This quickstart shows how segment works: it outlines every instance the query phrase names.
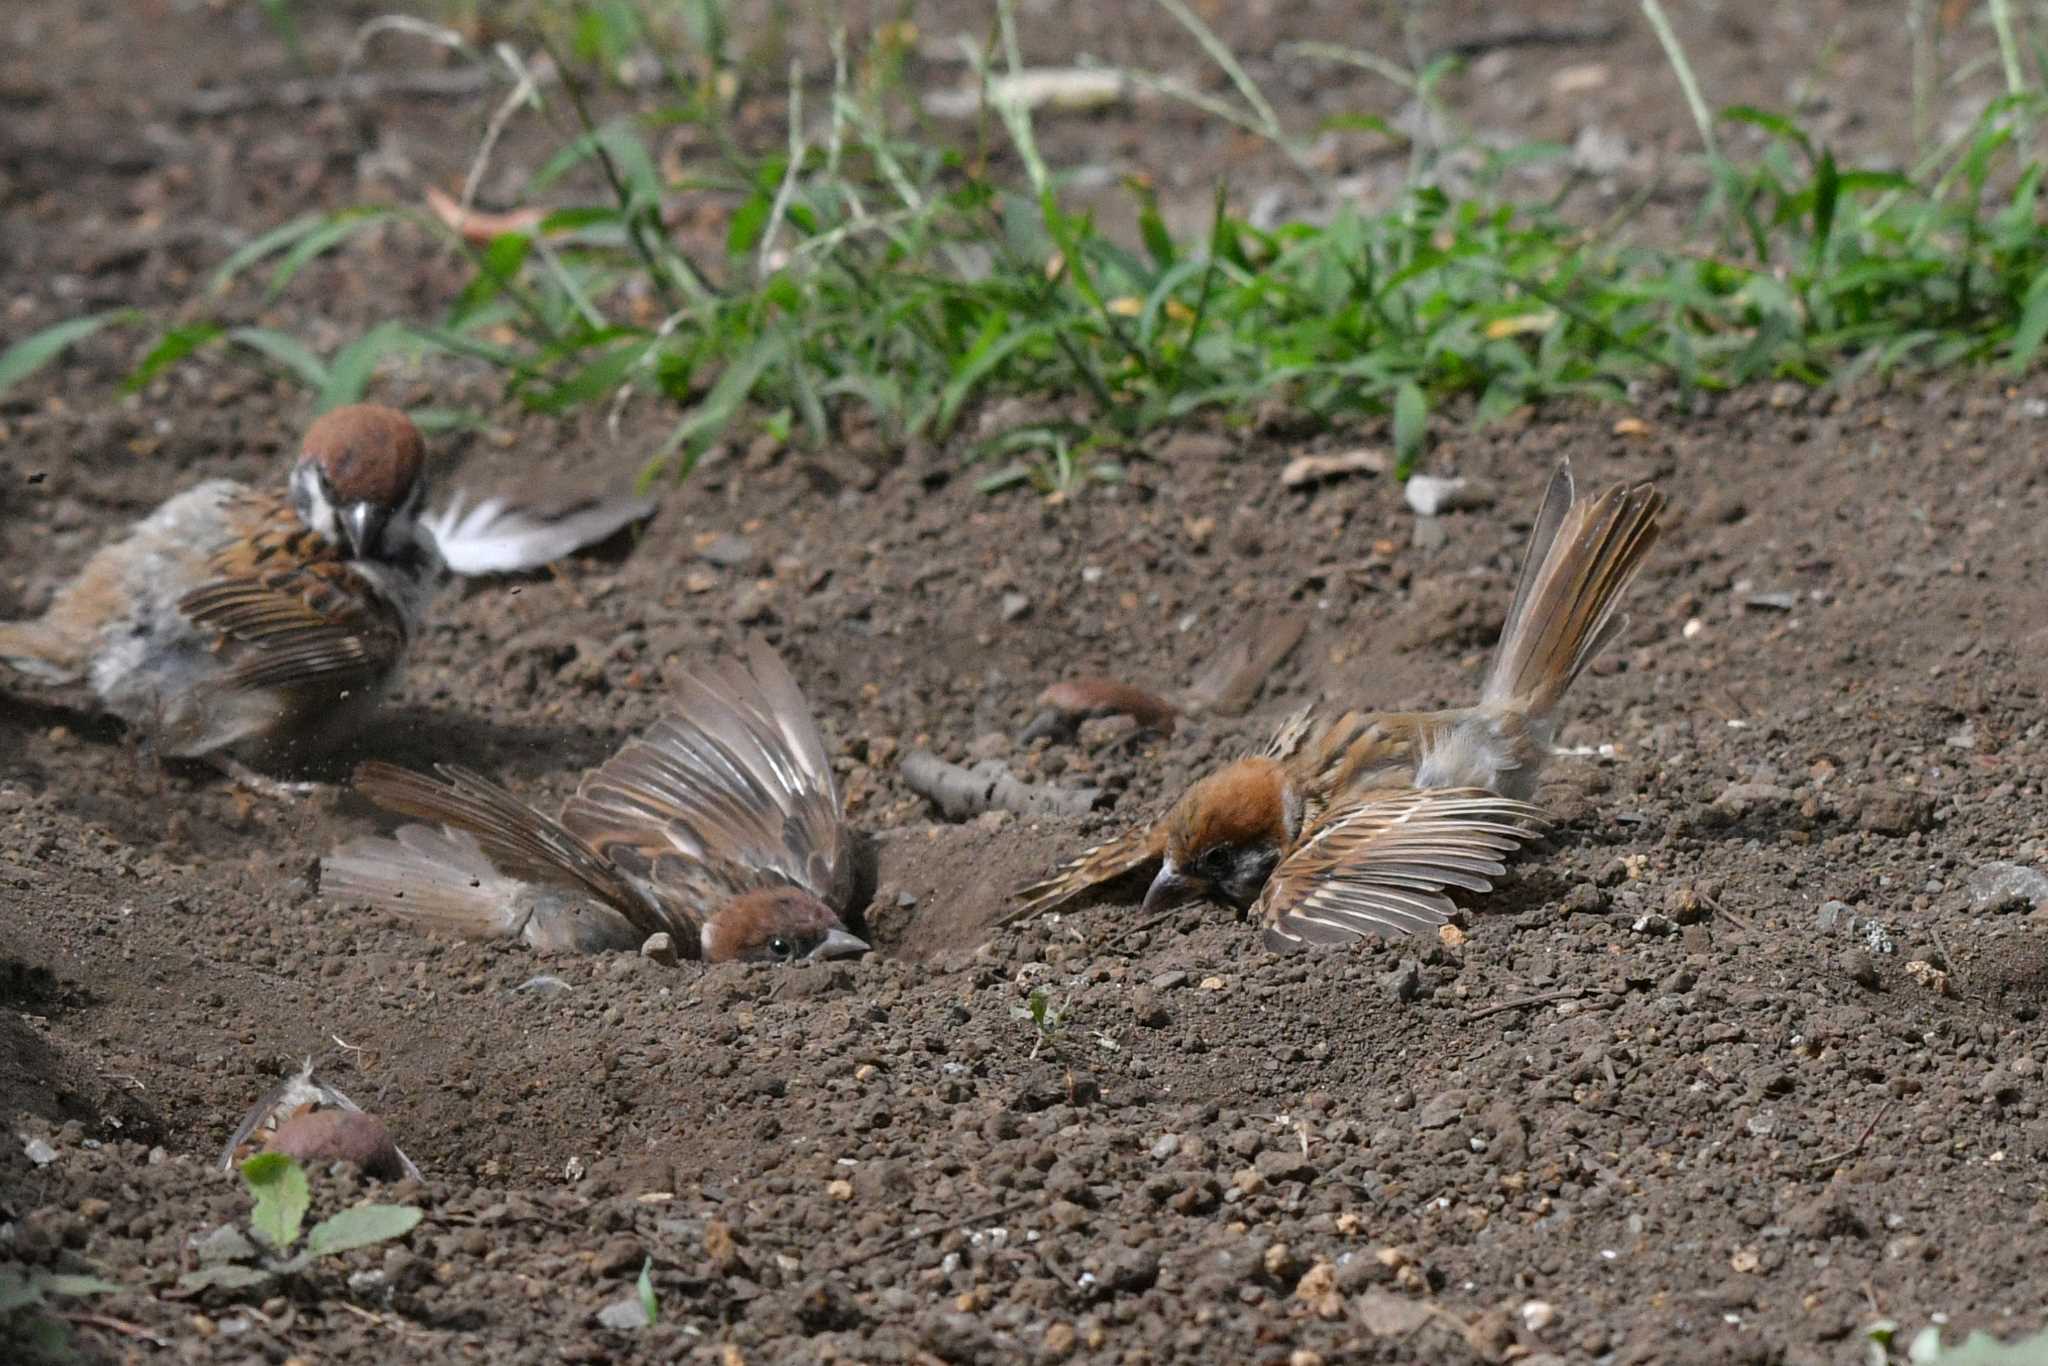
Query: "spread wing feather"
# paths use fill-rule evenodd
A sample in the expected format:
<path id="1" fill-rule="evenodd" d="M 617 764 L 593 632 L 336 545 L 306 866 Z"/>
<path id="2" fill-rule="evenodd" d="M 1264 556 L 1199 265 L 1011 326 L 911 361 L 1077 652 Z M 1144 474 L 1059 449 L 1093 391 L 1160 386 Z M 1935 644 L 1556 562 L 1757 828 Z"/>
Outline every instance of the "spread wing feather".
<path id="1" fill-rule="evenodd" d="M 644 869 L 658 886 L 683 876 L 760 883 L 781 880 L 810 892 L 831 907 L 845 908 L 853 882 L 847 828 L 824 744 L 803 694 L 778 657 L 764 642 L 751 639 L 744 660 L 732 659 L 681 674 L 673 713 L 586 776 L 564 807 L 561 824 L 600 856 L 625 868 Z"/>
<path id="2" fill-rule="evenodd" d="M 1540 834 L 1547 824 L 1540 809 L 1477 788 L 1370 794 L 1328 809 L 1271 877 L 1253 909 L 1266 923 L 1265 942 L 1275 951 L 1288 951 L 1309 944 L 1337 944 L 1373 934 L 1424 932 L 1445 922 L 1453 907 L 1445 889 L 1485 892 L 1505 869 L 1505 856 Z"/>

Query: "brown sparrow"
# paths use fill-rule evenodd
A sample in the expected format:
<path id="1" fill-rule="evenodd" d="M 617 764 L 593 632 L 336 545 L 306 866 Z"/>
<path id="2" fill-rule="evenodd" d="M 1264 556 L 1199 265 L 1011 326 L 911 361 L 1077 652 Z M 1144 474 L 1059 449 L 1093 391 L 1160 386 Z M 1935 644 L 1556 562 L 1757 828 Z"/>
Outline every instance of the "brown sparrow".
<path id="1" fill-rule="evenodd" d="M 1159 868 L 1143 903 L 1148 912 L 1189 894 L 1263 912 L 1268 947 L 1285 949 L 1441 923 L 1448 906 L 1443 889 L 1490 890 L 1486 878 L 1503 870 L 1499 856 L 1536 833 L 1541 813 L 1526 804 L 1554 736 L 1556 709 L 1575 678 L 1626 624 L 1616 609 L 1658 535 L 1662 496 L 1653 487 L 1617 485 L 1580 499 L 1566 463 L 1554 475 L 1537 518 L 1523 571 L 1477 706 L 1427 713 L 1348 712 L 1319 724 L 1307 710 L 1292 717 L 1263 753 L 1237 760 L 1195 783 L 1161 821 L 1085 851 L 1050 878 L 1022 889 L 1023 905 L 1006 923 L 1055 907 L 1104 882 L 1155 862 Z"/>
<path id="2" fill-rule="evenodd" d="M 316 1078 L 313 1060 L 308 1057 L 301 1070 L 272 1088 L 249 1110 L 217 1160 L 221 1170 L 231 1171 L 242 1161 L 260 1151 L 282 1151 L 299 1158 L 346 1157 L 368 1174 L 384 1180 L 422 1179 L 420 1169 L 389 1138 L 381 1122 L 368 1115 L 344 1093 Z"/>
<path id="3" fill-rule="evenodd" d="M 681 953 L 711 962 L 822 959 L 864 954 L 869 946 L 847 930 L 841 918 L 853 894 L 852 843 L 822 739 L 799 688 L 773 650 L 753 638 L 745 659 L 681 674 L 672 713 L 585 777 L 553 820 L 496 784 L 454 764 L 438 766 L 442 781 L 376 762 L 359 768 L 355 786 L 387 810 L 438 824 L 402 826 L 393 836 L 356 838 L 322 862 L 321 894 L 332 902 L 368 905 L 434 929 L 474 938 L 522 940 L 538 950 L 634 950 L 653 933 L 669 933 Z"/>
<path id="4" fill-rule="evenodd" d="M 229 480 L 210 480 L 174 497 L 92 558 L 38 619 L 0 625 L 0 661 L 39 682 L 88 682 L 107 710 L 151 732 L 162 754 L 202 759 L 247 776 L 245 765 L 292 767 L 345 741 L 358 731 L 393 683 L 445 571 L 483 573 L 533 568 L 612 532 L 651 509 L 644 500 L 616 500 L 550 522 L 491 502 L 467 509 L 459 500 L 436 518 L 422 518 L 427 485 L 420 434 L 402 413 L 375 405 L 354 405 L 329 411 L 308 428 L 285 492 L 258 491 Z"/>

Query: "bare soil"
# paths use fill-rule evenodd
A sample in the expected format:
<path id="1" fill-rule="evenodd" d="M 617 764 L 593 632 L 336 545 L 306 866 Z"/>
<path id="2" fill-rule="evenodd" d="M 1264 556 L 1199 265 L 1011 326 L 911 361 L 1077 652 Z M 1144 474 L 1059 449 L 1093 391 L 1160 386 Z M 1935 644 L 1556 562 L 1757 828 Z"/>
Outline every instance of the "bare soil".
<path id="1" fill-rule="evenodd" d="M 823 457 L 760 441 L 725 449 L 672 495 L 639 541 L 539 578 L 450 595 L 371 754 L 411 765 L 458 757 L 545 803 L 662 710 L 659 667 L 764 632 L 805 682 L 879 863 L 868 960 L 778 973 L 444 943 L 317 901 L 318 855 L 378 819 L 353 798 L 258 802 L 200 772 L 162 772 L 74 697 L 0 694 L 0 1257 L 109 1275 L 133 1290 L 77 1305 L 76 1348 L 104 1360 L 1339 1361 L 1862 1362 L 1867 1322 L 2038 1330 L 2046 1258 L 2048 906 L 1972 894 L 1992 863 L 2048 868 L 2048 549 L 2043 386 L 1940 377 L 1855 395 L 1768 391 L 1614 411 L 1548 411 L 1441 443 L 1430 460 L 1490 487 L 1493 504 L 1421 525 L 1383 477 L 1282 489 L 1282 462 L 1382 434 L 1301 435 L 1278 420 L 1176 433 L 1129 480 L 1061 503 L 980 493 L 955 450 L 889 450 L 859 433 Z M 1656 479 L 1673 507 L 1622 646 L 1584 679 L 1542 797 L 1559 826 L 1450 937 L 1276 959 L 1229 916 L 1196 909 L 1146 926 L 1130 892 L 1048 922 L 992 932 L 1013 886 L 1156 805 L 1302 702 L 1437 706 L 1471 695 L 1544 478 L 1567 455 L 1584 482 Z M 459 176 L 484 105 L 411 98 L 199 117 L 192 92 L 278 80 L 287 58 L 252 6 L 27 6 L 0 22 L 0 323 L 10 335 L 98 306 L 176 302 L 236 239 L 297 213 Z M 307 409 L 304 395 L 222 364 L 116 397 L 131 346 L 110 335 L 0 408 L 0 614 L 33 612 L 107 533 L 200 476 L 274 478 Z M 377 1192 L 427 1210 L 402 1246 L 351 1254 L 272 1293 L 173 1295 L 192 1237 L 245 1214 L 246 1197 L 210 1163 L 254 1097 L 307 1054 L 392 1128 L 427 1180 Z M 1312 624 L 1249 716 L 1187 724 L 1170 739 L 1015 745 L 1039 688 L 1077 670 L 1178 690 L 1246 622 L 1292 607 Z M 1785 26 L 1830 36 L 1850 133 L 1896 134 L 1903 45 L 1892 6 L 1727 4 L 1683 19 L 1704 73 L 1783 90 L 1812 66 Z M 435 439 L 455 482 L 611 481 L 629 474 L 664 415 L 543 421 L 499 405 L 483 432 Z M 460 271 L 397 230 L 341 255 L 261 316 L 314 335 L 446 298 Z M 939 821 L 894 767 L 916 745 L 1106 792 L 1086 822 Z M 1686 121 L 1633 7 L 1612 6 L 1622 32 L 1582 53 L 1515 49 L 1495 85 L 1547 93 L 1552 65 L 1606 62 L 1612 107 L 1647 147 L 1682 146 Z M 1137 115 L 1065 127 L 1059 136 L 1158 163 L 1225 170 L 1228 149 Z M 481 376 L 425 370 L 380 381 L 378 397 L 409 404 L 487 403 Z M 1578 8 L 1529 4 L 1428 10 L 1438 40 Z M 599 1325 L 649 1258 L 663 1317 L 638 1334 Z M 1180 40 L 1134 5 L 1095 50 L 1113 60 Z M 307 20 L 310 49 L 332 60 L 355 8 Z M 345 1207 L 375 1183 L 320 1173 L 317 1212 Z M 1228 35 L 1265 63 L 1276 34 L 1253 15 Z M 1039 989 L 1057 1018 L 1045 1035 L 1016 1012 Z"/>

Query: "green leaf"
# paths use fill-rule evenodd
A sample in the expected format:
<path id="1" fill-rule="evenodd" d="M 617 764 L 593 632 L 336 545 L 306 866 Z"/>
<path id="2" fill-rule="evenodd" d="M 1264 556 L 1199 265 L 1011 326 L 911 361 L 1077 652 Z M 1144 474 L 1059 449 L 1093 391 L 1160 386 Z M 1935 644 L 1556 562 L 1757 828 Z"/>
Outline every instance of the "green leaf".
<path id="1" fill-rule="evenodd" d="M 1420 387 L 1412 381 L 1403 381 L 1396 390 L 1393 421 L 1393 439 L 1397 458 L 1396 477 L 1404 480 L 1413 473 L 1422 451 L 1427 432 L 1428 403 Z"/>
<path id="2" fill-rule="evenodd" d="M 1823 148 L 1816 169 L 1813 187 L 1813 239 L 1810 258 L 1814 268 L 1818 268 L 1825 258 L 1827 246 L 1833 230 L 1841 182 L 1837 166 L 1830 150 Z"/>
<path id="3" fill-rule="evenodd" d="M 771 364 L 783 352 L 779 339 L 771 335 L 758 338 L 746 353 L 731 361 L 702 402 L 674 428 L 657 453 L 654 463 L 658 466 L 676 451 L 688 449 L 690 458 L 683 465 L 685 472 L 693 464 L 699 445 L 722 432 Z"/>
<path id="4" fill-rule="evenodd" d="M 0 397 L 13 386 L 77 343 L 109 325 L 122 325 L 143 321 L 145 316 L 137 309 L 117 309 L 56 324 L 31 335 L 0 352 Z"/>
<path id="5" fill-rule="evenodd" d="M 730 256 L 738 257 L 750 252 L 760 241 L 773 207 L 773 194 L 767 191 L 757 190 L 734 211 L 728 229 L 726 249 Z"/>
<path id="6" fill-rule="evenodd" d="M 163 334 L 157 344 L 122 383 L 123 393 L 137 393 L 161 372 L 211 342 L 225 335 L 225 329 L 217 323 L 203 322 L 173 329 Z"/>
<path id="7" fill-rule="evenodd" d="M 375 1204 L 358 1206 L 338 1213 L 318 1223 L 308 1232 L 306 1250 L 310 1256 L 324 1256 L 401 1238 L 419 1224 L 424 1212 L 417 1207 Z"/>
<path id="8" fill-rule="evenodd" d="M 1138 221 L 1141 237 L 1156 266 L 1162 270 L 1172 267 L 1178 258 L 1176 248 L 1162 215 L 1156 190 L 1150 181 L 1127 177 L 1126 183 L 1138 201 Z"/>
<path id="9" fill-rule="evenodd" d="M 478 256 L 478 272 L 466 285 L 450 312 L 450 327 L 458 327 L 484 304 L 495 298 L 514 282 L 534 243 L 530 234 L 518 232 L 508 232 L 493 238 Z"/>
<path id="10" fill-rule="evenodd" d="M 417 346 L 418 339 L 411 329 L 398 322 L 384 322 L 337 352 L 331 362 L 327 379 L 320 389 L 316 403 L 317 411 L 361 401 L 375 365 L 389 353 Z"/>
<path id="11" fill-rule="evenodd" d="M 319 390 L 328 383 L 328 367 L 308 348 L 291 335 L 271 329 L 246 326 L 231 329 L 227 335 L 230 342 L 257 352 L 280 366 L 307 388 Z"/>
<path id="12" fill-rule="evenodd" d="M 2024 372 L 2048 335 L 2048 268 L 2036 274 L 2027 291 L 2020 319 L 2010 344 L 2010 368 L 2016 374 Z"/>
<path id="13" fill-rule="evenodd" d="M 636 1285 L 639 1299 L 649 1327 L 659 1322 L 659 1301 L 651 1279 L 651 1256 L 645 1258 Z"/>
<path id="14" fill-rule="evenodd" d="M 266 289 L 266 301 L 275 299 L 307 264 L 317 257 L 332 249 L 363 228 L 390 216 L 393 211 L 379 208 L 353 208 L 333 214 L 300 235 L 272 273 Z"/>
<path id="15" fill-rule="evenodd" d="M 181 1289 L 194 1290 L 217 1288 L 232 1290 L 244 1289 L 265 1283 L 272 1279 L 273 1273 L 267 1269 L 236 1264 L 222 1264 L 186 1272 L 178 1278 L 177 1284 Z"/>
<path id="16" fill-rule="evenodd" d="M 242 1175 L 255 1200 L 250 1222 L 252 1229 L 277 1252 L 287 1252 L 297 1238 L 310 1201 L 310 1190 L 306 1174 L 297 1161 L 281 1153 L 259 1153 L 242 1163 Z"/>
<path id="17" fill-rule="evenodd" d="M 240 273 L 255 263 L 281 251 L 327 221 L 326 215 L 309 214 L 261 234 L 233 252 L 211 276 L 207 288 L 209 293 L 219 293 L 225 290 Z"/>
<path id="18" fill-rule="evenodd" d="M 1737 105 L 1724 108 L 1719 116 L 1724 120 L 1747 123 L 1795 145 L 1811 157 L 1812 145 L 1805 133 L 1791 119 L 1751 106 Z"/>

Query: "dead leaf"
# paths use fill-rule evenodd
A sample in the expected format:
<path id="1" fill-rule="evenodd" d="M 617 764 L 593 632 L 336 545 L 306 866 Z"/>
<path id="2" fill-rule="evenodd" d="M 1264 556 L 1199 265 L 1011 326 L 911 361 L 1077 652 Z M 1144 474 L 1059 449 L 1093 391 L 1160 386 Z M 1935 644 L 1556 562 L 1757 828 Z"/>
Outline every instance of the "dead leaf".
<path id="1" fill-rule="evenodd" d="M 1521 335 L 1548 331 L 1557 321 L 1557 313 L 1548 311 L 1498 318 L 1485 325 L 1484 334 L 1488 340 L 1499 340 Z"/>
<path id="2" fill-rule="evenodd" d="M 473 245 L 484 245 L 499 236 L 510 233 L 533 234 L 545 218 L 545 211 L 535 208 L 498 212 L 466 209 L 437 187 L 430 185 L 424 190 L 428 206 L 438 219 Z"/>
<path id="3" fill-rule="evenodd" d="M 1356 473 L 1381 474 L 1390 466 L 1385 453 L 1371 449 L 1356 449 L 1342 453 L 1304 455 L 1294 458 L 1282 469 L 1281 480 L 1283 486 L 1292 488 L 1334 477 Z"/>

